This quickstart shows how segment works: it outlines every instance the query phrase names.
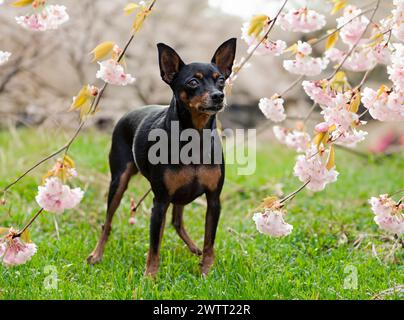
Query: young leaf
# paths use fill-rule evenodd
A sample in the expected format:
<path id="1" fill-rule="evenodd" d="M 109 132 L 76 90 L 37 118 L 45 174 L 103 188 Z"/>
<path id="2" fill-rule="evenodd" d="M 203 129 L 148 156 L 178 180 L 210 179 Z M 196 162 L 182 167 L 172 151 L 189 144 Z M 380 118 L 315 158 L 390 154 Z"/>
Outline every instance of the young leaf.
<path id="1" fill-rule="evenodd" d="M 27 229 L 21 234 L 20 238 L 26 243 L 30 243 L 32 242 L 29 234 L 29 229 Z"/>
<path id="2" fill-rule="evenodd" d="M 71 110 L 77 109 L 79 108 L 86 103 L 90 96 L 89 90 L 89 86 L 88 85 L 84 85 L 79 92 L 75 98 L 74 96 L 73 102 L 71 106 Z"/>
<path id="3" fill-rule="evenodd" d="M 254 37 L 258 37 L 262 31 L 266 24 L 269 19 L 270 18 L 266 15 L 256 15 L 251 19 L 247 33 L 249 36 L 253 35 Z"/>
<path id="4" fill-rule="evenodd" d="M 347 4 L 347 0 L 333 0 L 334 6 L 331 12 L 332 15 L 343 9 L 346 5 Z"/>
<path id="5" fill-rule="evenodd" d="M 297 43 L 296 43 L 292 45 L 283 51 L 285 52 L 283 53 L 290 52 L 291 52 L 295 54 L 297 53 L 297 47 L 298 49 Z"/>
<path id="6" fill-rule="evenodd" d="M 321 133 L 317 133 L 313 140 L 313 141 L 317 148 L 317 151 L 319 148 L 321 143 L 325 140 L 325 139 L 327 135 L 327 141 L 328 139 L 328 132 L 319 132 Z"/>
<path id="7" fill-rule="evenodd" d="M 328 36 L 325 46 L 325 49 L 328 50 L 332 48 L 335 44 L 337 41 L 339 37 L 339 32 L 334 30 L 330 30 L 330 36 Z"/>
<path id="8" fill-rule="evenodd" d="M 276 201 L 278 200 L 278 197 L 274 196 L 270 196 L 265 198 L 262 200 L 262 202 L 261 206 L 265 208 L 271 208 Z"/>
<path id="9" fill-rule="evenodd" d="M 106 41 L 96 46 L 96 47 L 89 53 L 94 55 L 92 62 L 100 60 L 107 56 L 107 55 L 111 53 L 115 44 L 114 42 L 110 41 Z"/>
<path id="10" fill-rule="evenodd" d="M 132 14 L 134 10 L 140 7 L 138 4 L 134 3 L 130 3 L 126 5 L 123 10 L 124 10 L 124 14 L 127 15 L 128 15 Z"/>
<path id="11" fill-rule="evenodd" d="M 359 91 L 357 91 L 354 95 L 350 102 L 350 111 L 356 113 L 357 113 L 360 105 L 361 99 L 361 95 Z"/>
<path id="12" fill-rule="evenodd" d="M 12 6 L 17 7 L 22 7 L 30 5 L 35 1 L 33 0 L 19 0 L 14 2 L 10 5 Z"/>
<path id="13" fill-rule="evenodd" d="M 144 8 L 139 12 L 137 14 L 135 20 L 133 24 L 133 30 L 136 32 L 138 32 L 142 26 L 144 21 L 146 18 L 151 12 L 148 8 Z"/>
<path id="14" fill-rule="evenodd" d="M 335 146 L 331 145 L 329 154 L 326 166 L 327 170 L 331 170 L 335 165 L 335 154 L 334 147 Z"/>

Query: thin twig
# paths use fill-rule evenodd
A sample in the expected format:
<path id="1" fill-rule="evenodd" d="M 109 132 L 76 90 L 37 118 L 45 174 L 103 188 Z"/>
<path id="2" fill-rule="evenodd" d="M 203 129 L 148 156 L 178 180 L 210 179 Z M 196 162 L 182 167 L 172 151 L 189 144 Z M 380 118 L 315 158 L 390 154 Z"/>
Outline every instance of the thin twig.
<path id="1" fill-rule="evenodd" d="M 19 231 L 19 232 L 14 235 L 13 234 L 13 238 L 20 237 L 31 225 L 36 219 L 43 211 L 45 209 L 41 208 L 37 212 L 30 220 L 25 226 L 24 228 Z"/>

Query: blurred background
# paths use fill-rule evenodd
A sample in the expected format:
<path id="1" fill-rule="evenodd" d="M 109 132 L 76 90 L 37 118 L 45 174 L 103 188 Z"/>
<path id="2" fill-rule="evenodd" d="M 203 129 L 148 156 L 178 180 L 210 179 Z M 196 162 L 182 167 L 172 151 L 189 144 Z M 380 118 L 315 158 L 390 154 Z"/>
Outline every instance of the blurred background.
<path id="1" fill-rule="evenodd" d="M 122 47 L 128 38 L 133 16 L 124 16 L 122 8 L 127 4 L 126 0 L 72 1 L 51 1 L 52 4 L 65 4 L 71 19 L 57 30 L 37 33 L 26 31 L 16 24 L 14 17 L 30 11 L 29 7 L 16 9 L 3 4 L 0 14 L 0 50 L 13 52 L 8 63 L 0 67 L 0 127 L 5 128 L 22 126 L 61 127 L 77 127 L 78 115 L 68 111 L 72 98 L 85 83 L 100 85 L 99 80 L 95 81 L 95 74 L 99 66 L 92 62 L 88 53 L 102 41 L 114 41 Z M 127 71 L 138 79 L 134 84 L 125 87 L 109 86 L 100 105 L 101 109 L 88 125 L 104 130 L 110 130 L 119 117 L 129 110 L 145 104 L 168 104 L 171 96 L 170 88 L 160 79 L 157 58 L 156 42 L 164 42 L 176 49 L 185 62 L 209 61 L 215 50 L 222 42 L 231 37 L 240 37 L 241 24 L 255 14 L 276 12 L 282 0 L 158 0 L 153 13 L 149 16 L 142 29 L 136 36 L 126 55 Z M 254 127 L 267 124 L 269 139 L 271 123 L 262 115 L 257 107 L 260 97 L 268 97 L 287 88 L 297 77 L 283 70 L 281 57 L 256 56 L 252 58 L 250 67 L 243 70 L 235 83 L 228 108 L 219 115 L 224 127 Z M 335 27 L 335 16 L 329 16 L 332 6 L 328 1 L 320 0 L 296 1 L 290 0 L 288 8 L 306 6 L 326 15 L 329 25 L 318 33 L 303 34 L 283 32 L 277 27 L 272 35 L 273 39 L 281 38 L 289 44 L 321 35 L 327 29 Z M 304 117 L 312 103 L 298 85 L 286 98 L 287 114 L 297 117 Z M 380 137 L 389 135 L 397 140 L 403 131 L 398 124 L 369 123 L 369 143 L 376 143 Z M 372 73 L 367 85 L 375 88 L 387 79 L 385 67 L 379 66 Z M 392 7 L 392 1 L 383 1 L 377 18 L 384 16 Z M 239 39 L 237 58 L 244 56 L 247 48 L 245 42 Z M 361 79 L 362 74 L 349 74 L 353 83 Z M 373 1 L 349 1 L 361 7 Z M 320 55 L 325 47 L 318 45 L 313 55 Z M 319 119 L 319 114 L 313 114 L 312 119 Z M 332 65 L 325 73 L 331 72 Z"/>

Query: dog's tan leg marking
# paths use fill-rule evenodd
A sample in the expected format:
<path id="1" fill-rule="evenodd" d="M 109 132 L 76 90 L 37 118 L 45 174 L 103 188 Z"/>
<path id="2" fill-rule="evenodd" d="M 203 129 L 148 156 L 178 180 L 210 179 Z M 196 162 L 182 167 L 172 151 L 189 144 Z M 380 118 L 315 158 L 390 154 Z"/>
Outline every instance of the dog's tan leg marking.
<path id="1" fill-rule="evenodd" d="M 208 166 L 204 166 L 198 167 L 197 174 L 197 176 L 199 183 L 206 187 L 209 191 L 213 191 L 216 189 L 221 177 L 221 169 L 219 165 L 217 165 L 212 167 Z"/>
<path id="2" fill-rule="evenodd" d="M 192 182 L 195 177 L 195 171 L 193 168 L 189 167 L 185 167 L 179 170 L 175 170 L 167 169 L 164 174 L 164 182 L 170 196 L 174 194 L 180 188 Z"/>
<path id="3" fill-rule="evenodd" d="M 127 188 L 130 179 L 135 172 L 135 167 L 133 163 L 129 163 L 126 169 L 120 177 L 119 184 L 118 188 L 115 194 L 107 211 L 107 216 L 106 221 L 102 228 L 102 233 L 100 238 L 95 249 L 87 258 L 87 263 L 94 264 L 101 261 L 103 254 L 105 245 L 108 239 L 111 229 L 112 219 L 115 212 L 119 206 L 121 200 L 123 195 Z"/>
<path id="4" fill-rule="evenodd" d="M 172 214 L 172 224 L 180 238 L 181 238 L 188 247 L 191 252 L 197 255 L 201 255 L 203 251 L 199 249 L 190 238 L 185 229 L 183 222 L 183 214 L 184 206 L 182 205 L 173 205 Z"/>

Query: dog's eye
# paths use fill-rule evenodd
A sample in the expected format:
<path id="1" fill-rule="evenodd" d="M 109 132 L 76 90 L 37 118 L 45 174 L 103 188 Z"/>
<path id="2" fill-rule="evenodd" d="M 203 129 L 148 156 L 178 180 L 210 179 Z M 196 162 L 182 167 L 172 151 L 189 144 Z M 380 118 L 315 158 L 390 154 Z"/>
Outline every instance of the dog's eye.
<path id="1" fill-rule="evenodd" d="M 191 88 L 197 88 L 199 84 L 199 82 L 195 79 L 191 79 L 191 80 L 187 82 L 187 86 Z"/>
<path id="2" fill-rule="evenodd" d="M 225 83 L 225 82 L 224 78 L 219 78 L 217 81 L 217 85 L 220 87 L 224 87 Z"/>

